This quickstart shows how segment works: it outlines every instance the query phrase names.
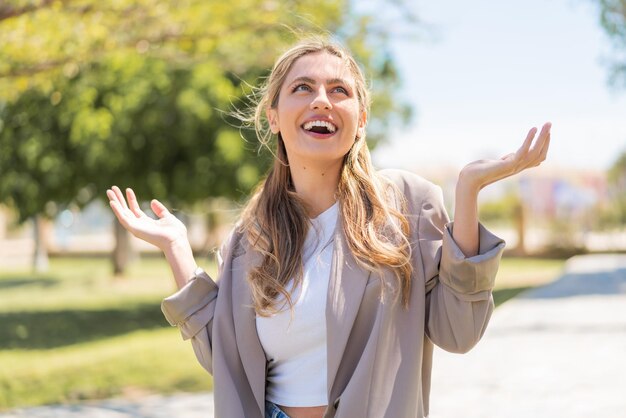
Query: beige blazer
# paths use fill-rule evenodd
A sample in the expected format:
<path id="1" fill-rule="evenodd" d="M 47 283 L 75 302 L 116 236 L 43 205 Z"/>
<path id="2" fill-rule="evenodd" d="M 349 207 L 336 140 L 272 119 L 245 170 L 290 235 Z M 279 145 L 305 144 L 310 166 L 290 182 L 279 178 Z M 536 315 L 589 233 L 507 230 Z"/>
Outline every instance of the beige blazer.
<path id="1" fill-rule="evenodd" d="M 391 293 L 380 299 L 381 280 L 376 276 L 358 266 L 347 246 L 342 228 L 336 229 L 326 310 L 327 344 L 328 405 L 324 418 L 412 418 L 428 416 L 433 343 L 448 351 L 463 353 L 473 347 L 482 336 L 493 310 L 492 290 L 504 242 L 480 226 L 480 254 L 466 259 L 451 237 L 452 225 L 445 210 L 440 188 L 411 173 L 398 170 L 385 170 L 380 172 L 396 183 L 405 194 L 409 204 L 407 216 L 411 224 L 413 274 L 409 310 L 391 302 Z M 202 273 L 173 295 L 163 300 L 162 311 L 169 322 L 179 327 L 184 339 L 190 339 L 195 353 L 201 365 L 214 376 L 215 417 L 220 418 L 264 418 L 266 358 L 257 334 L 250 290 L 245 277 L 249 269 L 261 261 L 260 254 L 250 249 L 239 233 L 232 233 L 222 248 L 223 259 L 216 282 Z M 390 289 L 394 281 L 389 270 L 384 278 Z"/>

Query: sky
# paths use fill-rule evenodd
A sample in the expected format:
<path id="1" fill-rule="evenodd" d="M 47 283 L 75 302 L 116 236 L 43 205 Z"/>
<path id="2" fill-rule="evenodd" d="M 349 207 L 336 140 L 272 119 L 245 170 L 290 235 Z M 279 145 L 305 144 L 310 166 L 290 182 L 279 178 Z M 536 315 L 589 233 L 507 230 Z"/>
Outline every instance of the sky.
<path id="1" fill-rule="evenodd" d="M 532 126 L 541 127 L 546 120 L 552 122 L 550 151 L 544 166 L 598 170 L 606 170 L 626 148 L 626 90 L 619 91 L 608 84 L 609 72 L 607 61 L 611 55 L 611 41 L 600 26 L 597 10 L 593 0 L 525 0 L 476 1 L 446 0 L 430 1 L 414 0 L 406 3 L 425 25 L 418 40 L 394 40 L 393 48 L 404 83 L 403 96 L 414 108 L 415 114 L 410 126 L 391 129 L 389 143 L 374 150 L 373 159 L 377 166 L 415 169 L 445 165 L 458 168 L 471 161 L 483 158 L 496 158 L 518 149 Z"/>

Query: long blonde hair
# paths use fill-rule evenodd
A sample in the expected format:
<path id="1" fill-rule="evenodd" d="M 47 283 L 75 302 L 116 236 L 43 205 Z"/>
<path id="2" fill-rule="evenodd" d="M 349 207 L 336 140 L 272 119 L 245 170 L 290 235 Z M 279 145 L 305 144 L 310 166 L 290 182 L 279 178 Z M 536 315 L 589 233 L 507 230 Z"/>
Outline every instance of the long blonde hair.
<path id="1" fill-rule="evenodd" d="M 354 78 L 360 110 L 368 112 L 370 104 L 370 97 L 363 74 L 357 63 L 343 47 L 320 38 L 311 38 L 298 43 L 283 54 L 276 62 L 271 73 L 259 91 L 254 111 L 248 120 L 253 121 L 260 143 L 271 149 L 271 142 L 276 139 L 274 164 L 267 176 L 257 187 L 242 214 L 241 230 L 246 234 L 249 244 L 263 255 L 262 263 L 251 270 L 248 276 L 255 310 L 260 316 L 270 316 L 279 310 L 275 303 L 279 294 L 283 295 L 292 310 L 293 303 L 286 285 L 293 279 L 291 289 L 296 289 L 302 280 L 302 250 L 309 226 L 306 206 L 296 193 L 291 177 L 286 150 L 281 135 L 272 135 L 266 116 L 266 109 L 277 107 L 280 90 L 288 73 L 296 61 L 304 55 L 321 52 L 325 52 L 345 60 Z M 408 239 L 409 233 L 409 224 L 402 212 L 405 208 L 403 196 L 395 186 L 376 172 L 372 164 L 364 134 L 357 138 L 344 159 L 337 191 L 343 227 L 347 244 L 358 263 L 367 270 L 379 273 L 382 281 L 384 268 L 391 268 L 398 283 L 403 306 L 408 307 L 412 267 L 410 262 L 411 250 Z M 391 201 L 400 203 L 397 209 Z M 381 286 L 382 293 L 386 286 Z"/>

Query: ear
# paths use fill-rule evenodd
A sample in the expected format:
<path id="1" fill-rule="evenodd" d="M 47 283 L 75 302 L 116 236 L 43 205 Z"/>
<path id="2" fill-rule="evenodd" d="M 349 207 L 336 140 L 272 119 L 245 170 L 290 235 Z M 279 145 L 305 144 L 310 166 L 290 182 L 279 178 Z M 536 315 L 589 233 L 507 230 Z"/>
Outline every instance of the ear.
<path id="1" fill-rule="evenodd" d="M 358 126 L 357 133 L 357 137 L 360 138 L 364 137 L 365 133 L 365 129 L 367 121 L 367 112 L 363 111 L 360 116 Z"/>
<path id="2" fill-rule="evenodd" d="M 272 133 L 277 135 L 280 131 L 279 126 L 278 117 L 276 109 L 270 108 L 268 107 L 266 111 L 266 116 L 269 122 L 270 128 Z"/>

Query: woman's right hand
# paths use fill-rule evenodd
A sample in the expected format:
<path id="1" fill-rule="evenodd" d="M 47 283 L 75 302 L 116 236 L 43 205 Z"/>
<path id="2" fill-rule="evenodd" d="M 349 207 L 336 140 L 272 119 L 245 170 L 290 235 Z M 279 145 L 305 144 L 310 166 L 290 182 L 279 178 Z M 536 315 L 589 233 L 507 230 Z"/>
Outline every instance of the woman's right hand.
<path id="1" fill-rule="evenodd" d="M 110 205 L 120 223 L 130 232 L 135 236 L 158 247 L 163 251 L 176 245 L 187 242 L 187 230 L 184 224 L 167 210 L 164 205 L 154 198 L 151 202 L 151 208 L 158 218 L 156 220 L 146 215 L 140 208 L 133 190 L 129 188 L 126 189 L 127 203 L 122 192 L 116 185 L 107 190 L 107 196 L 110 201 Z"/>

